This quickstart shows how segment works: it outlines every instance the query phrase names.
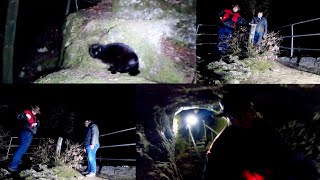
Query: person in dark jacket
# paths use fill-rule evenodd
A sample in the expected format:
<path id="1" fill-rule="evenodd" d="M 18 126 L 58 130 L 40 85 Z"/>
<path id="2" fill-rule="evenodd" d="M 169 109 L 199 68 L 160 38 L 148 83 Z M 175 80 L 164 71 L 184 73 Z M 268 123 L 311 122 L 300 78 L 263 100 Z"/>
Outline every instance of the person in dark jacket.
<path id="1" fill-rule="evenodd" d="M 238 12 L 240 9 L 239 5 L 234 5 L 232 6 L 232 10 L 228 9 L 225 9 L 219 13 L 220 19 L 220 25 L 218 31 L 217 56 L 225 55 L 227 52 L 229 48 L 229 44 L 235 29 L 238 25 L 244 25 L 248 24 L 246 20 L 240 16 Z"/>
<path id="2" fill-rule="evenodd" d="M 257 17 L 254 17 L 250 23 L 248 24 L 252 25 L 256 25 L 253 41 L 253 45 L 257 46 L 258 48 L 261 44 L 262 40 L 262 38 L 265 38 L 267 34 L 268 24 L 267 20 L 264 16 L 263 18 L 263 13 L 262 11 L 258 11 Z"/>
<path id="3" fill-rule="evenodd" d="M 87 169 L 87 173 L 86 177 L 95 177 L 96 175 L 96 153 L 99 147 L 100 147 L 99 138 L 99 129 L 97 125 L 91 120 L 86 120 L 85 122 L 86 132 L 85 139 L 84 143 L 85 151 L 87 154 L 88 165 Z"/>
<path id="4" fill-rule="evenodd" d="M 40 114 L 40 108 L 37 106 L 33 106 L 32 105 L 31 110 L 24 110 L 22 113 L 23 117 L 20 119 L 18 119 L 22 121 L 22 127 L 20 132 L 19 139 L 20 143 L 14 154 L 11 162 L 8 167 L 9 172 L 17 172 L 18 170 L 18 166 L 20 163 L 22 157 L 28 149 L 32 141 L 33 137 L 36 133 L 40 125 L 40 122 L 36 116 L 38 114 Z"/>

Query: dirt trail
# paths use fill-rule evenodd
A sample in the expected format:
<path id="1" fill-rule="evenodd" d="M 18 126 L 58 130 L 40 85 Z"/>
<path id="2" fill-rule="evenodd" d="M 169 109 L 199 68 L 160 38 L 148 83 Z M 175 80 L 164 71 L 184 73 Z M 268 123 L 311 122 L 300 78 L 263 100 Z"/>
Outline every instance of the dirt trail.
<path id="1" fill-rule="evenodd" d="M 320 82 L 320 76 L 315 74 L 310 73 L 291 68 L 281 64 L 281 63 L 274 61 L 271 63 L 273 64 L 273 68 L 264 72 L 257 73 L 253 73 L 253 75 L 248 79 L 244 82 L 241 83 L 243 84 L 319 84 Z"/>

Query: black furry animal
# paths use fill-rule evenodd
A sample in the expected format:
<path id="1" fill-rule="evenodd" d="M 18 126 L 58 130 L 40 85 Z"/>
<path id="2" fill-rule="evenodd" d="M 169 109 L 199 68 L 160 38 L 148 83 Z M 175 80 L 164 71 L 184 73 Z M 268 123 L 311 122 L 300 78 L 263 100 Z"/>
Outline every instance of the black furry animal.
<path id="1" fill-rule="evenodd" d="M 99 59 L 104 63 L 108 64 L 111 66 L 107 69 L 113 74 L 118 73 L 116 72 L 125 73 L 129 73 L 129 75 L 134 76 L 139 74 L 140 73 L 139 68 L 139 63 L 137 54 L 136 54 L 132 48 L 125 44 L 121 43 L 112 43 L 104 45 L 102 44 L 97 43 L 89 46 L 89 53 L 92 58 Z"/>

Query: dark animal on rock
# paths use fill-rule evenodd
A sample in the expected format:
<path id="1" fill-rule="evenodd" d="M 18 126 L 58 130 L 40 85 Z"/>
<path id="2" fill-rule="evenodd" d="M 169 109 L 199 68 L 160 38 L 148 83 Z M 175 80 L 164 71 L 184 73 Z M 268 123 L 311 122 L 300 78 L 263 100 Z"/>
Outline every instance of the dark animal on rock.
<path id="1" fill-rule="evenodd" d="M 104 45 L 104 44 L 97 43 L 89 46 L 89 53 L 92 58 L 98 59 L 102 61 L 104 63 L 110 65 L 108 69 L 112 74 L 116 74 L 117 72 L 122 73 L 127 73 L 132 76 L 136 76 L 140 73 L 139 68 L 139 60 L 137 55 L 132 48 L 127 45 L 123 43 L 112 43 Z"/>

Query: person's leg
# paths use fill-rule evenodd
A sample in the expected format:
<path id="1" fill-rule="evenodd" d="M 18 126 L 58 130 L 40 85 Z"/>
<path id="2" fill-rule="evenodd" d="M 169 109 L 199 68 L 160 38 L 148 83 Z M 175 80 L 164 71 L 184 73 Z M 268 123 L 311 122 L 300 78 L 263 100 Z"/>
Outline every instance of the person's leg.
<path id="1" fill-rule="evenodd" d="M 88 161 L 90 165 L 90 169 L 89 174 L 86 175 L 86 177 L 92 177 L 96 176 L 96 152 L 99 147 L 99 145 L 97 145 L 93 148 L 95 149 L 91 149 L 90 146 L 87 151 L 88 153 Z"/>
<path id="2" fill-rule="evenodd" d="M 89 158 L 91 153 L 91 149 L 90 146 L 86 146 L 85 149 L 86 147 L 87 161 L 87 172 L 90 173 L 91 171 L 91 167 L 90 158 Z"/>
<path id="3" fill-rule="evenodd" d="M 87 150 L 88 154 L 88 161 L 90 165 L 90 171 L 87 172 L 92 173 L 96 173 L 96 152 L 99 147 L 99 146 L 96 145 L 93 150 L 92 148 L 91 150 L 90 146 L 88 149 L 90 150 Z"/>
<path id="4" fill-rule="evenodd" d="M 230 48 L 230 46 L 234 30 L 233 29 L 228 27 L 225 33 L 226 35 L 224 41 L 224 54 L 227 54 Z"/>
<path id="5" fill-rule="evenodd" d="M 99 145 L 96 145 L 92 151 L 92 155 L 91 168 L 92 166 L 91 171 L 92 173 L 96 173 L 97 169 L 96 171 L 96 153 L 99 147 Z"/>
<path id="6" fill-rule="evenodd" d="M 260 46 L 262 41 L 262 33 L 258 31 L 256 33 L 255 31 L 254 39 L 254 43 L 256 46 Z"/>
<path id="7" fill-rule="evenodd" d="M 224 27 L 220 27 L 218 31 L 218 40 L 216 48 L 216 54 L 219 55 L 223 54 L 222 49 L 223 51 L 223 45 L 226 29 L 226 27 L 222 26 Z"/>
<path id="8" fill-rule="evenodd" d="M 31 131 L 26 130 L 21 132 L 20 135 L 19 140 L 20 138 L 20 143 L 18 147 L 13 156 L 11 163 L 10 163 L 8 168 L 11 170 L 16 171 L 18 170 L 18 166 L 20 162 L 22 157 L 28 149 L 32 141 L 33 135 Z"/>

